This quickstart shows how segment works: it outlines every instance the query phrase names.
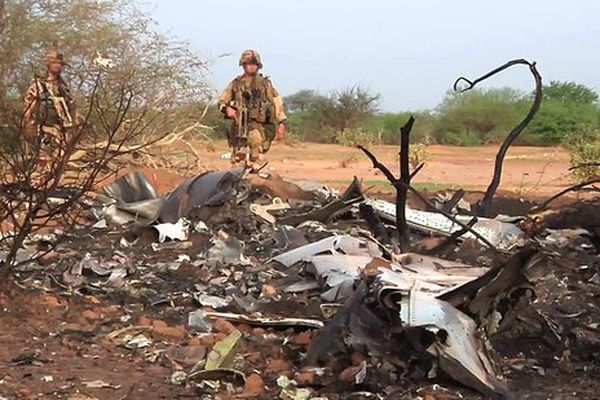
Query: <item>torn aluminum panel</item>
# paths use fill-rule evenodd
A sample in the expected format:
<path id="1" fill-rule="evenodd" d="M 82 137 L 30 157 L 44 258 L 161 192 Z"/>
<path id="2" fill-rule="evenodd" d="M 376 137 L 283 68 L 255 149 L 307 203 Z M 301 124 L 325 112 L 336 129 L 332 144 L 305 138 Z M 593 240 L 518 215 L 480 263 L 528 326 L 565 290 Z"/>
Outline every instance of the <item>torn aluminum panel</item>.
<path id="1" fill-rule="evenodd" d="M 466 283 L 474 280 L 485 274 L 490 269 L 483 267 L 477 267 L 465 264 L 459 262 L 446 260 L 435 257 L 411 253 L 407 253 L 397 256 L 395 262 L 391 266 L 394 271 L 402 272 L 405 278 L 422 282 L 422 289 L 428 288 L 437 294 L 444 293 Z"/>
<path id="2" fill-rule="evenodd" d="M 436 333 L 443 331 L 444 335 L 439 335 L 428 351 L 437 356 L 441 367 L 446 373 L 458 381 L 487 395 L 508 395 L 508 389 L 496 376 L 496 372 L 485 351 L 485 347 L 477 331 L 477 326 L 471 318 L 448 303 L 422 290 L 419 281 L 407 279 L 403 274 L 383 269 L 381 274 L 377 276 L 373 286 L 379 302 L 384 307 L 399 311 L 400 319 L 404 327 L 421 327 Z"/>
<path id="3" fill-rule="evenodd" d="M 185 218 L 181 218 L 177 223 L 165 223 L 157 224 L 152 226 L 158 233 L 158 242 L 161 243 L 165 242 L 165 240 L 175 240 L 184 241 L 188 239 L 190 227 L 190 223 Z"/>
<path id="4" fill-rule="evenodd" d="M 336 254 L 359 255 L 375 257 L 380 257 L 382 253 L 378 246 L 373 242 L 347 235 L 334 235 L 313 243 L 300 247 L 279 255 L 270 260 L 275 261 L 288 267 L 300 261 L 322 253 Z"/>
<path id="5" fill-rule="evenodd" d="M 472 228 L 496 247 L 503 250 L 509 250 L 516 245 L 517 241 L 523 234 L 522 230 L 514 224 L 495 219 L 479 218 Z M 429 233 L 434 233 L 449 236 L 463 228 L 439 213 L 415 210 L 406 207 L 406 217 L 407 223 L 411 228 Z M 371 205 L 378 215 L 382 218 L 392 223 L 396 222 L 395 204 L 381 200 L 377 200 L 367 199 L 367 204 Z M 466 224 L 470 222 L 472 216 L 466 216 L 456 215 L 456 219 Z M 468 232 L 462 236 L 475 239 L 472 233 Z"/>
<path id="6" fill-rule="evenodd" d="M 105 205 L 104 210 L 97 216 L 100 218 L 104 217 L 109 223 L 121 225 L 131 222 L 148 223 L 154 221 L 157 217 L 163 204 L 163 199 L 158 197 L 156 190 L 143 173 L 139 171 L 135 171 L 121 177 L 103 188 L 102 192 L 97 199 L 100 203 Z"/>
<path id="7" fill-rule="evenodd" d="M 122 224 L 133 222 L 148 224 L 157 220 L 166 223 L 175 223 L 195 208 L 207 205 L 215 205 L 222 204 L 233 192 L 237 184 L 243 177 L 245 171 L 242 167 L 223 171 L 212 171 L 197 176 L 181 184 L 165 196 L 158 197 L 154 188 L 142 172 L 137 171 L 124 176 L 104 188 L 103 193 L 98 196 L 98 201 L 102 204 L 104 209 L 96 215 L 99 219 L 105 217 L 109 223 Z"/>
<path id="8" fill-rule="evenodd" d="M 188 215 L 192 209 L 203 206 L 220 205 L 232 194 L 237 184 L 243 177 L 245 171 L 242 167 L 228 170 L 208 172 L 197 176 L 183 183 L 177 187 L 166 196 L 158 218 L 163 222 L 176 222 L 181 218 Z"/>
<path id="9" fill-rule="evenodd" d="M 330 202 L 324 206 L 304 214 L 289 216 L 282 218 L 280 222 L 286 225 L 298 226 L 298 225 L 307 221 L 315 221 L 325 223 L 346 212 L 351 209 L 353 205 L 363 201 L 364 197 L 360 183 L 358 179 L 355 176 L 353 181 L 341 196 L 337 199 Z"/>
<path id="10" fill-rule="evenodd" d="M 137 222 L 141 224 L 147 224 L 156 220 L 164 203 L 163 198 L 157 198 L 131 203 L 118 203 L 109 205 L 105 210 L 104 214 L 107 221 L 112 224 L 122 225 L 131 222 Z"/>
<path id="11" fill-rule="evenodd" d="M 360 277 L 360 273 L 374 258 L 369 255 L 356 255 L 336 254 L 334 255 L 319 255 L 308 258 L 309 264 L 304 270 L 315 275 L 320 282 L 324 290 L 321 295 L 322 300 L 329 302 L 343 301 L 352 294 L 355 280 Z"/>
<path id="12" fill-rule="evenodd" d="M 158 197 L 156 190 L 146 177 L 142 171 L 134 171 L 117 179 L 112 183 L 104 187 L 102 193 L 106 196 L 120 203 L 133 203 L 146 200 L 154 199 Z"/>

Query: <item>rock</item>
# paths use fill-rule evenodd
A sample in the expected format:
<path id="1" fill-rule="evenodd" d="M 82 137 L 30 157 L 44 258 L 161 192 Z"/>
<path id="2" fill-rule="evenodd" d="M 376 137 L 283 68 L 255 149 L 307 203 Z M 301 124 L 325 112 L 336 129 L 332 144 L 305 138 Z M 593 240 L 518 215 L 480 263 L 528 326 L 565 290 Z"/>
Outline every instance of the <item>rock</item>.
<path id="1" fill-rule="evenodd" d="M 268 284 L 264 284 L 262 287 L 261 296 L 267 298 L 272 298 L 277 296 L 277 289 L 273 286 Z"/>
<path id="2" fill-rule="evenodd" d="M 153 330 L 156 334 L 169 337 L 176 339 L 182 339 L 186 334 L 185 328 L 183 326 L 179 325 L 172 327 L 167 324 L 163 321 L 159 320 L 155 320 L 152 324 Z"/>
<path id="3" fill-rule="evenodd" d="M 102 318 L 102 314 L 93 310 L 86 310 L 82 312 L 82 314 L 83 318 L 93 321 L 98 320 Z"/>
<path id="4" fill-rule="evenodd" d="M 295 380 L 299 385 L 312 385 L 315 381 L 315 373 L 311 372 L 302 372 L 297 374 L 296 373 Z"/>
<path id="5" fill-rule="evenodd" d="M 311 332 L 309 331 L 303 331 L 294 338 L 293 341 L 296 344 L 305 346 L 310 344 L 312 340 Z"/>
<path id="6" fill-rule="evenodd" d="M 212 326 L 206 319 L 206 314 L 200 309 L 189 313 L 188 318 L 188 325 L 196 331 L 203 333 L 208 333 L 212 331 Z"/>
<path id="7" fill-rule="evenodd" d="M 56 297 L 51 295 L 44 295 L 42 298 L 43 303 L 48 306 L 53 307 L 60 307 L 64 305 L 60 303 L 62 302 Z"/>
<path id="8" fill-rule="evenodd" d="M 60 259 L 60 254 L 53 250 L 51 251 L 46 253 L 41 256 L 38 261 L 40 265 L 49 265 L 53 263 L 58 262 Z"/>
<path id="9" fill-rule="evenodd" d="M 350 382 L 354 383 L 355 379 L 355 376 L 357 372 L 357 368 L 355 367 L 348 367 L 340 373 L 339 378 L 341 380 L 345 382 Z"/>
<path id="10" fill-rule="evenodd" d="M 263 380 L 260 375 L 256 374 L 251 374 L 253 375 L 248 376 L 245 383 L 243 397 L 256 397 L 260 396 L 265 392 L 265 388 Z"/>
<path id="11" fill-rule="evenodd" d="M 223 333 L 228 334 L 237 330 L 235 326 L 228 321 L 219 318 L 219 319 L 214 320 L 213 326 L 215 330 L 215 331 Z"/>
<path id="12" fill-rule="evenodd" d="M 267 359 L 267 361 L 266 372 L 281 375 L 286 375 L 288 374 L 290 370 L 290 366 L 285 360 L 281 359 Z"/>

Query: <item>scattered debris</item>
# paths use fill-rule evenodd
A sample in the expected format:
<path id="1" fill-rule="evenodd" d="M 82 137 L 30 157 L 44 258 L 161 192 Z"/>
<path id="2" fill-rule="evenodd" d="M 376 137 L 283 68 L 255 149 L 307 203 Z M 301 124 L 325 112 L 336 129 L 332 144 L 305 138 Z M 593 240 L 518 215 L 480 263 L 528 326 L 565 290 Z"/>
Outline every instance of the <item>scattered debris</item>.
<path id="1" fill-rule="evenodd" d="M 55 318 L 63 323 L 48 336 L 59 335 L 67 347 L 80 338 L 87 344 L 78 348 L 84 358 L 105 358 L 107 347 L 116 360 L 127 359 L 142 371 L 163 376 L 173 397 L 216 397 L 303 399 L 316 398 L 476 398 L 464 385 L 487 397 L 510 397 L 524 392 L 511 382 L 526 382 L 526 374 L 555 379 L 557 368 L 593 374 L 596 370 L 600 313 L 589 298 L 600 295 L 600 264 L 597 260 L 598 243 L 597 204 L 591 201 L 559 211 L 552 209 L 516 218 L 473 218 L 462 194 L 439 196 L 437 206 L 484 238 L 485 242 L 448 217 L 432 211 L 406 208 L 405 217 L 413 242 L 461 237 L 442 250 L 432 245 L 425 255 L 419 246 L 400 253 L 396 235 L 396 205 L 365 195 L 357 179 L 340 195 L 316 185 L 299 185 L 267 176 L 247 177 L 242 169 L 202 173 L 160 197 L 143 174 L 128 174 L 106 187 L 93 206 L 97 223 L 72 234 L 59 250 L 70 256 L 49 258 L 45 265 L 27 264 L 18 271 L 19 285 L 57 296 L 46 307 L 62 311 Z M 38 351 L 23 350 L 23 354 L 11 354 L 11 367 L 34 368 L 52 361 L 52 356 L 43 359 Z M 87 389 L 112 389 L 119 399 L 130 386 L 107 375 L 80 384 Z M 40 238 L 31 242 L 20 256 L 26 258 L 45 242 Z M 89 399 L 84 393 L 65 394 L 74 384 L 66 384 L 64 398 Z M 35 375 L 40 379 L 64 380 L 54 375 Z M 486 241 L 501 252 L 487 252 Z M 96 346 L 96 338 L 103 338 L 101 346 Z"/>
<path id="2" fill-rule="evenodd" d="M 290 204 L 283 202 L 279 197 L 274 197 L 271 204 L 264 205 L 258 204 L 254 204 L 250 205 L 250 211 L 260 217 L 267 222 L 273 224 L 276 222 L 276 218 L 269 212 L 290 209 Z"/>
<path id="3" fill-rule="evenodd" d="M 124 337 L 122 342 L 125 347 L 131 349 L 136 349 L 141 348 L 148 347 L 152 345 L 152 341 L 148 338 L 142 334 L 132 337 L 128 335 Z"/>
<path id="4" fill-rule="evenodd" d="M 165 240 L 175 240 L 184 241 L 188 239 L 189 229 L 189 222 L 183 218 L 175 223 L 163 223 L 152 226 L 158 231 L 158 242 L 161 243 L 165 242 Z"/>
<path id="5" fill-rule="evenodd" d="M 93 381 L 82 381 L 81 383 L 84 387 L 89 388 L 101 389 L 102 388 L 107 388 L 116 390 L 120 389 L 121 385 L 113 385 L 109 383 L 105 382 L 101 380 L 95 380 Z"/>
<path id="6" fill-rule="evenodd" d="M 206 316 L 212 318 L 219 318 L 230 321 L 245 323 L 250 325 L 271 326 L 301 326 L 317 328 L 323 327 L 323 322 L 318 320 L 303 318 L 268 317 L 259 317 L 242 315 L 242 314 L 208 312 L 206 312 Z"/>
<path id="7" fill-rule="evenodd" d="M 241 344 L 242 335 L 240 331 L 235 330 L 224 339 L 216 344 L 208 355 L 205 367 L 205 370 L 212 370 L 226 368 L 231 366 L 233 362 L 233 359 Z"/>
<path id="8" fill-rule="evenodd" d="M 212 325 L 205 320 L 207 316 L 205 312 L 201 310 L 197 310 L 190 313 L 188 317 L 188 325 L 193 328 L 197 331 L 206 333 L 212 331 Z"/>

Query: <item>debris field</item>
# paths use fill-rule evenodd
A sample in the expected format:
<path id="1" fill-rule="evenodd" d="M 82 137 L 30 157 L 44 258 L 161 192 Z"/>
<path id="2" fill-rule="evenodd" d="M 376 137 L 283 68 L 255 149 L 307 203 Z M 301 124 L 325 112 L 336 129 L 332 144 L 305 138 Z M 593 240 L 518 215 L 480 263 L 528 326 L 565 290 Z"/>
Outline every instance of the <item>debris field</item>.
<path id="1" fill-rule="evenodd" d="M 600 388 L 600 301 L 600 199 L 559 202 L 560 206 L 521 215 L 496 208 L 492 217 L 472 219 L 471 205 L 452 193 L 438 193 L 430 199 L 434 209 L 409 195 L 405 216 L 410 233 L 410 252 L 400 252 L 396 234 L 396 205 L 365 192 L 358 178 L 342 193 L 313 182 L 287 180 L 273 174 L 250 174 L 242 168 L 206 172 L 160 193 L 143 172 L 134 171 L 108 184 L 86 205 L 87 215 L 59 246 L 35 262 L 21 264 L 15 271 L 15 288 L 0 296 L 0 399 L 276 399 L 362 399 L 597 398 Z M 28 240 L 17 257 L 24 261 L 45 250 L 49 236 L 59 234 L 51 229 Z M 441 209 L 462 225 L 439 213 Z"/>

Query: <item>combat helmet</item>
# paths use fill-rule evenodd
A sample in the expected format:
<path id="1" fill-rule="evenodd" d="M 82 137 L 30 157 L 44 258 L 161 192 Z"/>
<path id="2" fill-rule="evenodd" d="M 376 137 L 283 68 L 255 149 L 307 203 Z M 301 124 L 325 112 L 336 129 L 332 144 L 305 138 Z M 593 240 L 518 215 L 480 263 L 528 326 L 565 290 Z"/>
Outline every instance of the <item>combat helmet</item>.
<path id="1" fill-rule="evenodd" d="M 254 64 L 258 65 L 259 69 L 263 67 L 260 55 L 256 50 L 249 49 L 244 51 L 243 51 L 240 57 L 239 64 L 239 66 L 243 66 L 245 64 Z"/>
<path id="2" fill-rule="evenodd" d="M 47 66 L 51 64 L 52 63 L 58 62 L 62 64 L 63 65 L 68 65 L 65 60 L 64 57 L 63 53 L 55 49 L 52 49 L 47 51 L 45 55 L 43 60 L 45 65 Z"/>

